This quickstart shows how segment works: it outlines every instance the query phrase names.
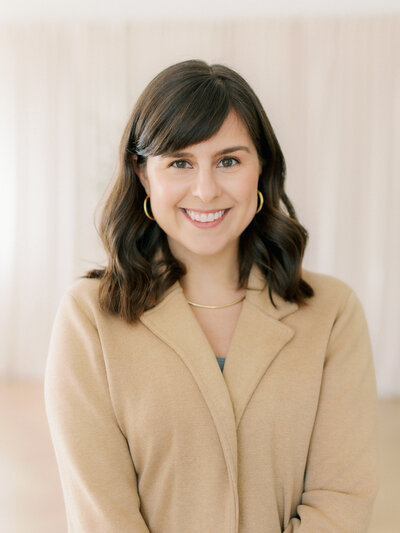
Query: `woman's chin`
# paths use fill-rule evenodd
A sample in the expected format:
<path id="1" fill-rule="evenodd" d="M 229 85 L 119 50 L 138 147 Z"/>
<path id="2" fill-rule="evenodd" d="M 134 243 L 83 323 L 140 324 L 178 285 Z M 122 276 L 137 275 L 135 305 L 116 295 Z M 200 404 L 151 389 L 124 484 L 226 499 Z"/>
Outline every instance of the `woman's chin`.
<path id="1" fill-rule="evenodd" d="M 198 257 L 199 259 L 216 257 L 227 252 L 227 248 L 235 245 L 231 242 L 226 242 L 222 243 L 212 242 L 212 239 L 196 239 L 196 241 L 192 240 L 192 242 L 185 243 L 174 239 L 168 236 L 168 240 L 171 251 L 175 257 L 184 261 L 190 257 Z"/>

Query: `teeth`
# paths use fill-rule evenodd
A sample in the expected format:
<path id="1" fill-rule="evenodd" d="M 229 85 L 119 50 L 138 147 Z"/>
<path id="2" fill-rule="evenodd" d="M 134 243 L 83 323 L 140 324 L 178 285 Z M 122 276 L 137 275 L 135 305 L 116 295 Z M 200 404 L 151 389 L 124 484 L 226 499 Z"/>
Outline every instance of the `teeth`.
<path id="1" fill-rule="evenodd" d="M 207 213 L 209 214 L 194 212 L 196 211 L 190 211 L 185 209 L 186 213 L 194 220 L 202 222 L 210 222 L 220 218 L 224 213 L 225 211 L 226 210 L 222 210 L 215 213 Z"/>

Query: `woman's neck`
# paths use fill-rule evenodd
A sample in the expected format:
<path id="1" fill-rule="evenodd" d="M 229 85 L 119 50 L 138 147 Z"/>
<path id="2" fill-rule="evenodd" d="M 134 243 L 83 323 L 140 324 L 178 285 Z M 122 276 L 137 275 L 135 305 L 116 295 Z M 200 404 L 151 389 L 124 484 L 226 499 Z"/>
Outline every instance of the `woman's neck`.
<path id="1" fill-rule="evenodd" d="M 189 300 L 207 305 L 220 305 L 228 303 L 245 294 L 245 289 L 238 289 L 238 276 L 239 272 L 237 254 L 237 250 L 227 250 L 226 253 L 215 256 L 196 256 L 186 253 L 184 258 L 179 257 L 185 264 L 187 271 L 186 275 L 181 278 L 180 282 L 186 297 Z"/>

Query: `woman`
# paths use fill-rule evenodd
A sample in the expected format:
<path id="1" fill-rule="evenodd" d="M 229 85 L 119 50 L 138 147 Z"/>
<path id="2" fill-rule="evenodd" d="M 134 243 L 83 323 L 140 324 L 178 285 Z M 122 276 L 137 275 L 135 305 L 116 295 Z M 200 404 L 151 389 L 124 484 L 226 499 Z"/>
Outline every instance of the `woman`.
<path id="1" fill-rule="evenodd" d="M 377 487 L 377 405 L 375 376 L 367 326 L 361 304 L 352 289 L 339 279 L 301 269 L 307 237 L 284 190 L 285 167 L 283 155 L 266 115 L 254 92 L 240 75 L 227 67 L 190 59 L 167 68 L 152 80 L 137 102 L 121 140 L 119 173 L 104 208 L 100 231 L 109 259 L 107 266 L 74 283 L 63 298 L 55 320 L 45 378 L 46 408 L 64 493 L 69 532 L 140 533 L 313 533 L 366 532 Z"/>

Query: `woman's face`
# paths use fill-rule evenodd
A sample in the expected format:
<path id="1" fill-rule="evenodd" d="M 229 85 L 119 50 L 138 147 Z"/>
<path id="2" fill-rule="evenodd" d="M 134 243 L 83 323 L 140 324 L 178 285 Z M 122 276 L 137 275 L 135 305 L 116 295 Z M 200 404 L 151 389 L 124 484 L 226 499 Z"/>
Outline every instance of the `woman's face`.
<path id="1" fill-rule="evenodd" d="M 146 167 L 138 169 L 134 161 L 136 171 L 148 195 L 151 212 L 156 221 L 167 235 L 171 251 L 177 258 L 184 260 L 188 255 L 207 256 L 226 252 L 228 247 L 237 247 L 240 235 L 253 219 L 257 206 L 257 188 L 261 167 L 256 150 L 246 127 L 238 115 L 231 111 L 217 133 L 208 140 L 189 146 L 176 153 L 148 156 Z"/>

